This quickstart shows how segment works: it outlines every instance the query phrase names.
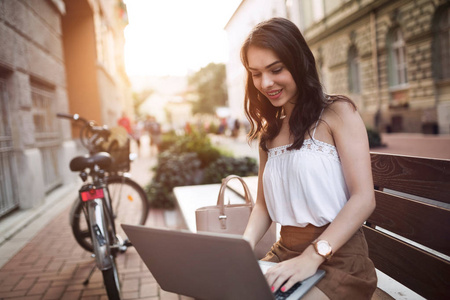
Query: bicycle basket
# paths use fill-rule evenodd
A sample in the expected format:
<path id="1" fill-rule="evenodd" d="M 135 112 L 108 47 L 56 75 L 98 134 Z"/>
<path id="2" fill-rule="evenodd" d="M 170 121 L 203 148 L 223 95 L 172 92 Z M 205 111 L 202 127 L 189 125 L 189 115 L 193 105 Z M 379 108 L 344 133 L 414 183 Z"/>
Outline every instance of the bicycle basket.
<path id="1" fill-rule="evenodd" d="M 130 161 L 129 157 L 130 151 L 130 140 L 128 139 L 124 146 L 118 147 L 113 147 L 109 152 L 113 160 L 113 162 L 110 168 L 110 171 L 116 172 L 120 171 L 122 172 L 126 172 L 130 170 Z"/>

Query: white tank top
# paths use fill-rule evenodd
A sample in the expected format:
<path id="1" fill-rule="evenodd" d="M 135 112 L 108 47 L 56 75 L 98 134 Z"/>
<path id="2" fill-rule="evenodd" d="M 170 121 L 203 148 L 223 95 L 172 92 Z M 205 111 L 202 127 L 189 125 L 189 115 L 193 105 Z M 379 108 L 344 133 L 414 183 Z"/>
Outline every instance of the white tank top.
<path id="1" fill-rule="evenodd" d="M 315 133 L 318 123 L 317 122 L 311 139 L 306 139 L 300 149 L 286 150 L 291 145 L 286 145 L 269 149 L 268 157 L 263 176 L 263 184 L 265 199 L 268 211 L 272 220 L 284 226 L 291 226 L 304 227 L 310 224 L 320 227 L 332 222 L 349 198 L 349 194 L 343 174 L 340 159 L 335 146 L 315 139 Z"/>

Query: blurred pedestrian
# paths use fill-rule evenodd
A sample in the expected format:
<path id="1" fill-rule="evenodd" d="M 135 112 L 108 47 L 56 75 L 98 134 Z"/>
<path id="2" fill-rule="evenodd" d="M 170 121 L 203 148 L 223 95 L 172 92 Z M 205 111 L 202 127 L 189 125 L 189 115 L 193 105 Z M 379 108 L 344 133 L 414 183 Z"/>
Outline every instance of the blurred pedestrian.
<path id="1" fill-rule="evenodd" d="M 132 135 L 137 145 L 139 154 L 140 154 L 141 144 L 141 139 L 144 128 L 144 123 L 141 121 L 137 121 L 134 125 L 132 129 L 133 129 L 133 133 Z"/>
<path id="2" fill-rule="evenodd" d="M 128 117 L 125 112 L 122 112 L 122 116 L 121 117 L 117 122 L 118 125 L 124 127 L 126 129 L 127 133 L 131 135 L 133 132 L 131 122 L 129 118 Z"/>
<path id="3" fill-rule="evenodd" d="M 162 140 L 161 133 L 162 135 L 161 126 L 157 121 L 156 118 L 152 116 L 148 116 L 145 124 L 145 128 L 148 132 L 150 136 L 150 142 L 151 152 L 152 154 L 155 147 L 156 151 L 156 155 L 159 151 L 159 150 Z"/>
<path id="4" fill-rule="evenodd" d="M 240 121 L 237 119 L 235 119 L 233 126 L 232 132 L 232 136 L 233 138 L 237 138 L 239 134 L 240 126 Z"/>
<path id="5" fill-rule="evenodd" d="M 190 135 L 192 133 L 192 129 L 189 121 L 187 121 L 185 125 L 185 133 L 186 135 Z"/>

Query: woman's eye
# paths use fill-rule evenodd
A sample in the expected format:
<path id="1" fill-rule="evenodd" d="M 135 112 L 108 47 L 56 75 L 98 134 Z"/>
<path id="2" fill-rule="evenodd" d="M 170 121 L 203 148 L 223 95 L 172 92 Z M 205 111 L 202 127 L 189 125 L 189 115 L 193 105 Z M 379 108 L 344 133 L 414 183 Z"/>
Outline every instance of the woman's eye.
<path id="1" fill-rule="evenodd" d="M 283 68 L 281 66 L 280 68 L 274 69 L 272 72 L 275 74 L 277 74 L 281 72 Z"/>
<path id="2" fill-rule="evenodd" d="M 252 73 L 252 77 L 258 77 L 262 75 L 259 73 Z"/>

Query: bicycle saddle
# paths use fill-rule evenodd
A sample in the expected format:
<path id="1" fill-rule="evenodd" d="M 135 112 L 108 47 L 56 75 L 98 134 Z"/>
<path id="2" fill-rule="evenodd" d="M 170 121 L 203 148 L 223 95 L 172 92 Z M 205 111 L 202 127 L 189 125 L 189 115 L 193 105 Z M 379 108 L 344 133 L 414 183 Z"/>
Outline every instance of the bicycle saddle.
<path id="1" fill-rule="evenodd" d="M 91 169 L 96 165 L 101 169 L 105 170 L 106 169 L 111 165 L 112 161 L 112 159 L 109 153 L 105 152 L 100 152 L 93 155 L 89 155 L 79 156 L 72 159 L 70 163 L 70 167 L 71 171 L 82 171 L 86 169 L 87 168 L 91 168 Z"/>

